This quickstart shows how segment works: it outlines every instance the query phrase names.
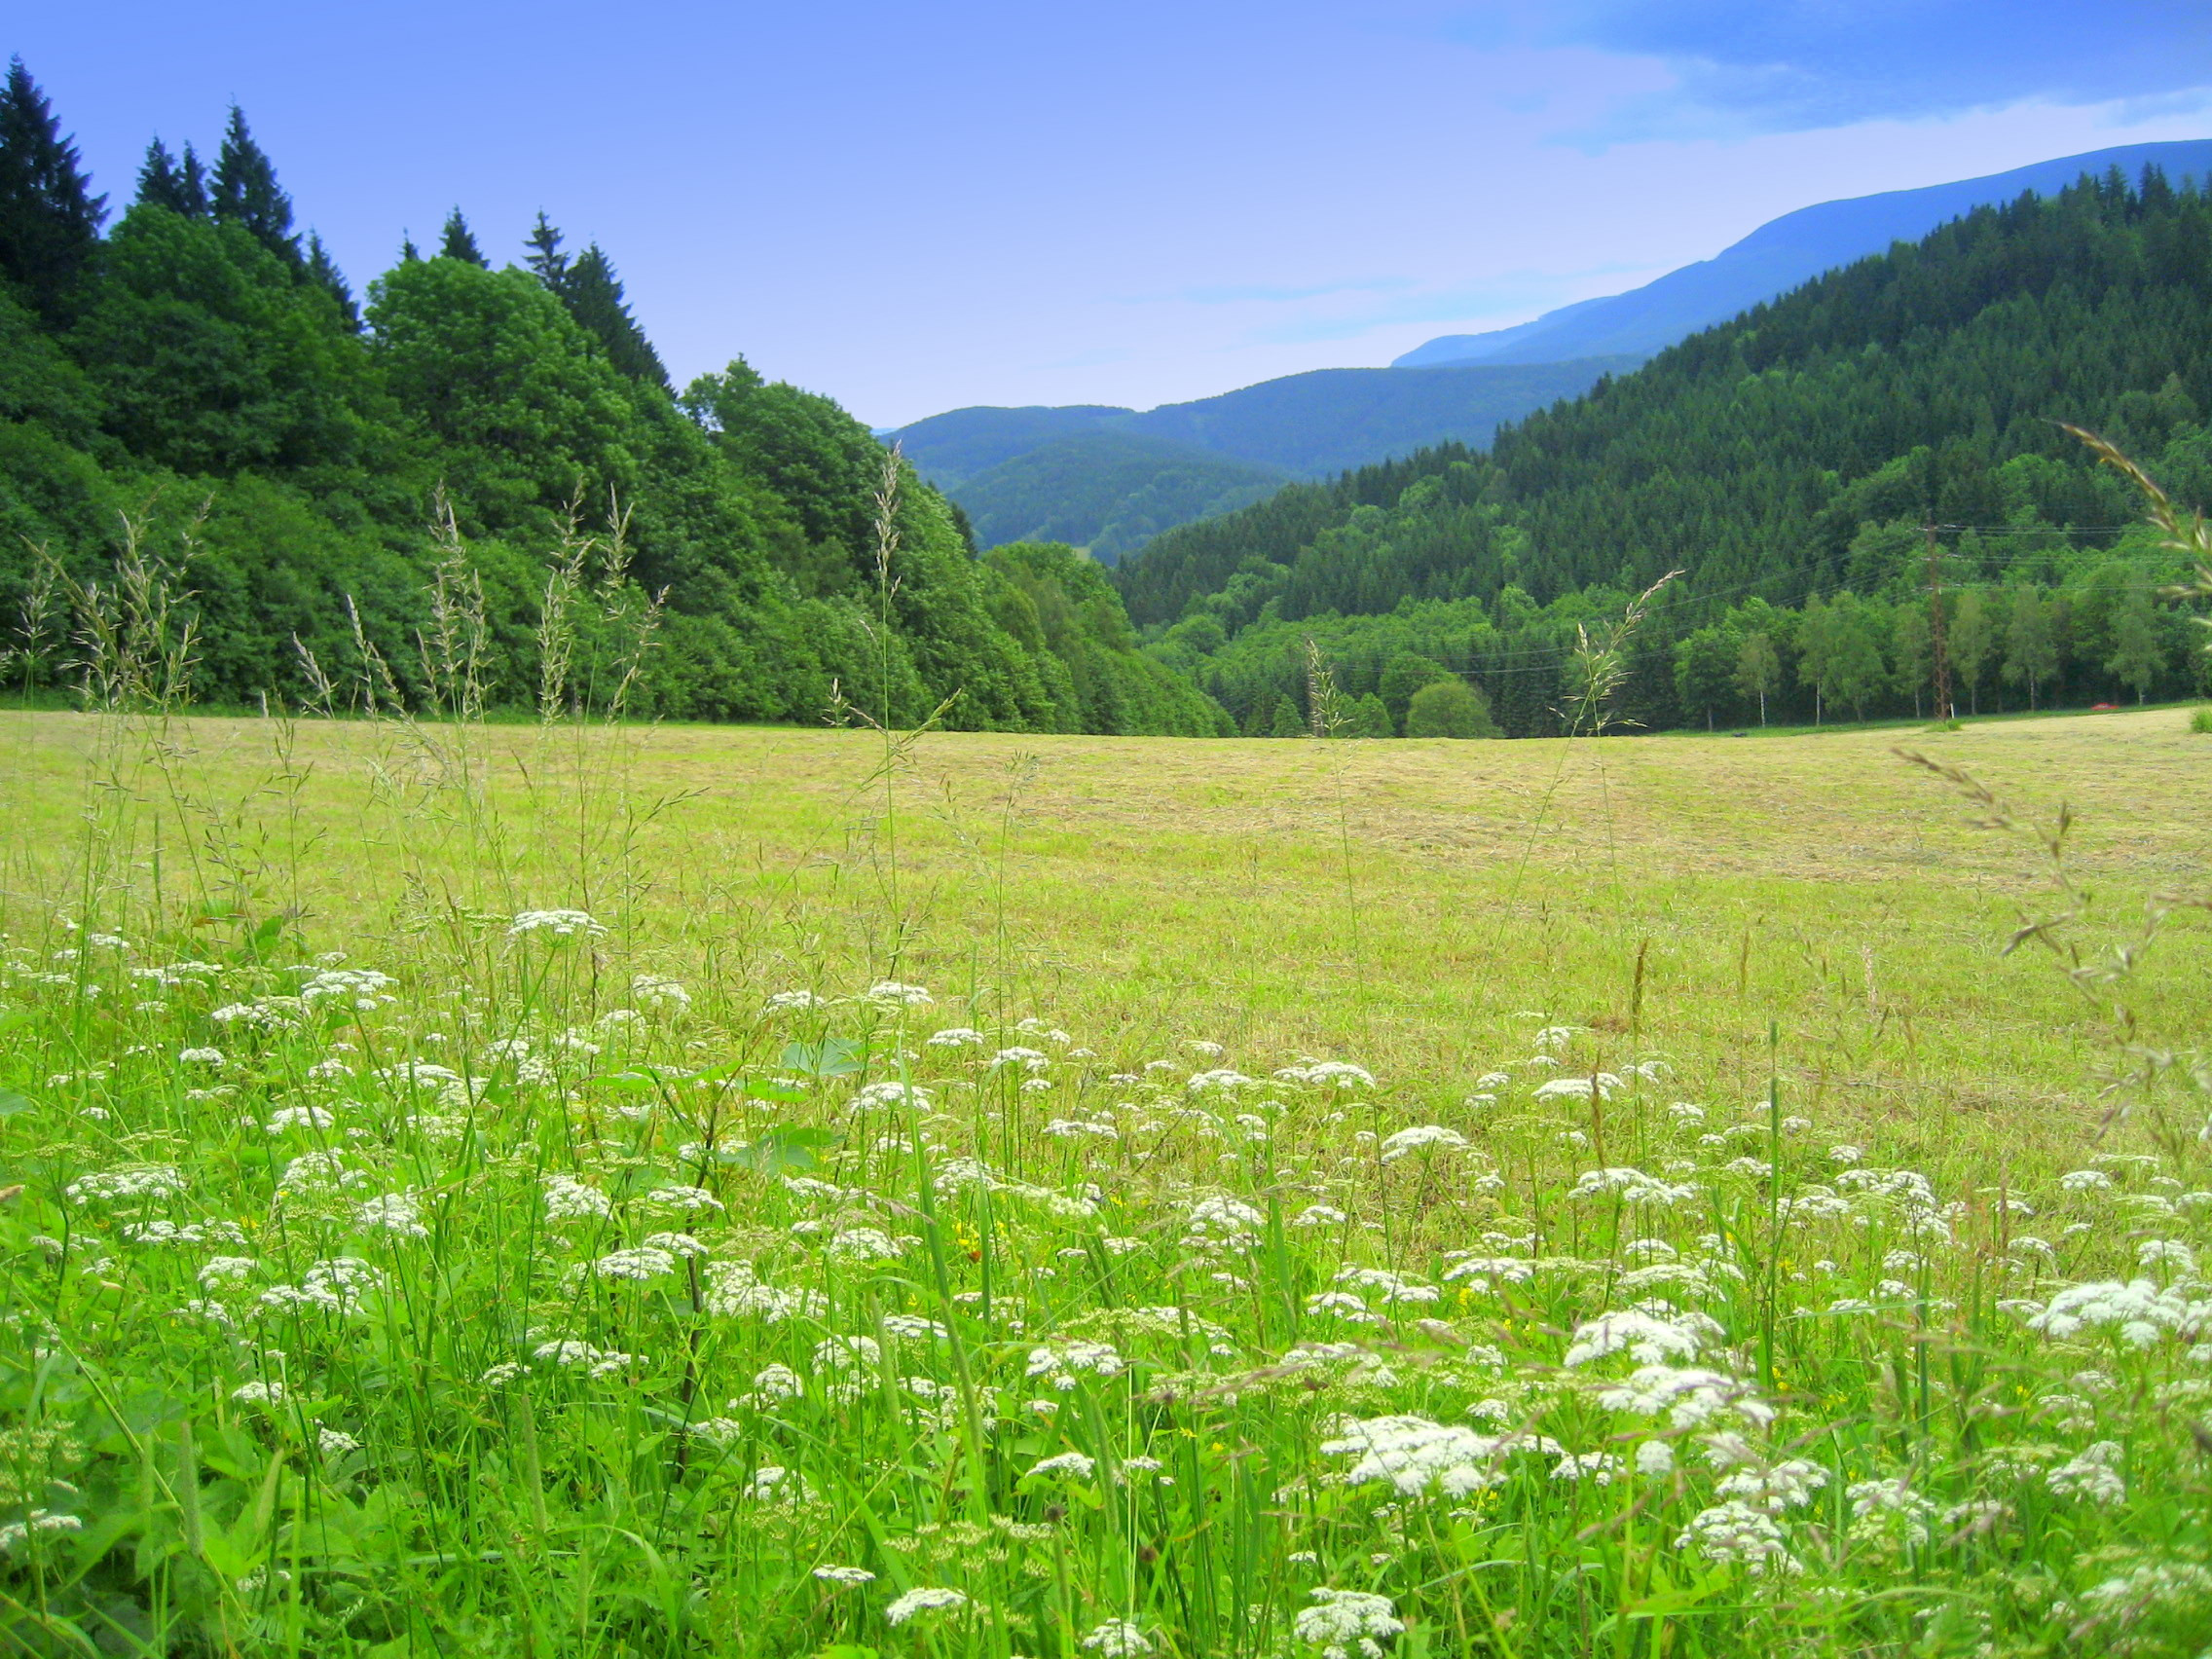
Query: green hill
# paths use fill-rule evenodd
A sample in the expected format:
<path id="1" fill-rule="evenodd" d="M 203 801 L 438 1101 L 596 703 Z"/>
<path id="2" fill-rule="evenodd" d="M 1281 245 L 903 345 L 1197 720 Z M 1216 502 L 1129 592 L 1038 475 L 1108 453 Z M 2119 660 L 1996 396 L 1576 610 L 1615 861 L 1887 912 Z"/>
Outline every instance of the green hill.
<path id="1" fill-rule="evenodd" d="M 541 215 L 528 269 L 491 270 L 457 210 L 434 257 L 411 247 L 356 301 L 313 236 L 301 239 L 275 170 L 236 111 L 214 171 L 152 146 L 136 198 L 112 231 L 43 96 L 18 62 L 0 91 L 0 615 L 10 689 L 30 697 L 66 694 L 87 633 L 141 657 L 152 645 L 149 592 L 172 602 L 162 638 L 192 631 L 193 689 L 211 702 L 304 704 L 326 674 L 346 701 L 435 709 L 458 699 L 513 707 L 598 697 L 625 682 L 631 707 L 677 718 L 820 721 L 840 693 L 878 719 L 916 720 L 946 701 L 957 727 L 1209 734 L 1220 713 L 1172 671 L 1137 653 L 1111 588 L 1059 559 L 978 558 L 941 496 L 903 469 L 889 582 L 879 581 L 875 518 L 888 457 L 869 433 L 829 399 L 762 380 L 740 360 L 674 394 L 603 249 L 569 256 Z"/>
<path id="2" fill-rule="evenodd" d="M 2136 190 L 2116 175 L 1974 214 L 1683 342 L 1640 370 L 1502 431 L 1487 453 L 1450 446 L 1323 486 L 1299 486 L 1240 513 L 1161 535 L 1117 576 L 1133 618 L 1156 628 L 1188 618 L 1159 648 L 1198 673 L 1250 725 L 1256 703 L 1303 693 L 1272 632 L 1312 624 L 1359 661 L 1419 646 L 1485 682 L 1509 731 L 1547 729 L 1576 619 L 1606 613 L 1670 569 L 1686 570 L 1645 630 L 1630 704 L 1648 724 L 1748 717 L 1756 700 L 1737 685 L 1740 654 L 1754 632 L 1778 651 L 1768 712 L 1908 712 L 1928 695 L 1923 522 L 1942 525 L 1942 577 L 1979 653 L 1961 701 L 2183 695 L 2202 669 L 2181 616 L 2156 593 L 2173 562 L 2120 532 L 2138 507 L 2054 423 L 2064 419 L 2109 431 L 2188 498 L 2212 499 L 2212 203 L 2150 173 Z"/>
<path id="3" fill-rule="evenodd" d="M 1108 566 L 1170 527 L 1239 508 L 1269 497 L 1289 480 L 1282 472 L 1213 454 L 1192 445 L 1118 430 L 1096 430 L 1058 440 L 1016 457 L 967 480 L 952 493 L 970 517 L 981 546 L 1027 541 L 1067 542 L 1084 548 Z"/>
<path id="4" fill-rule="evenodd" d="M 1161 531 L 1242 505 L 1262 481 L 1323 477 L 1442 442 L 1486 443 L 1501 424 L 1586 389 L 1606 373 L 1633 367 L 1641 358 L 1621 356 L 1537 365 L 1321 370 L 1278 379 L 1209 398 L 1139 412 L 1102 406 L 965 409 L 931 418 L 889 434 L 917 468 L 966 509 L 986 545 L 1051 525 L 1054 537 L 1083 543 L 1110 562 Z"/>

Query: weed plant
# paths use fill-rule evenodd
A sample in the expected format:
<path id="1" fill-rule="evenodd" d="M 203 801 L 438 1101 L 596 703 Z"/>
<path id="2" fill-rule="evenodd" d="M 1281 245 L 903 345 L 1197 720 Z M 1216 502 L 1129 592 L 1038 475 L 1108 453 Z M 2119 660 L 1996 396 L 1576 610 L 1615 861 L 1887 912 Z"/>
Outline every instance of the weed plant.
<path id="1" fill-rule="evenodd" d="M 180 709 L 192 648 L 161 569 L 70 599 L 94 725 L 69 861 L 11 855 L 0 978 L 0 1626 L 24 1653 L 1063 1656 L 2063 1654 L 2197 1655 L 2212 1636 L 2205 1415 L 2212 1412 L 2212 1187 L 2187 1058 L 2115 1073 L 2132 1112 L 2071 1161 L 1910 1164 L 1811 1111 L 1777 1062 L 1756 1093 L 1648 1027 L 1641 950 L 1617 1019 L 1563 1022 L 1534 984 L 1511 1042 L 1468 1076 L 1392 1077 L 1356 1054 L 1237 1052 L 1207 1030 L 1067 1019 L 1009 946 L 1005 904 L 977 921 L 960 983 L 912 972 L 929 908 L 890 837 L 915 815 L 914 734 L 889 732 L 851 802 L 878 926 L 865 974 L 804 926 L 741 961 L 647 925 L 659 848 L 619 686 L 571 684 L 560 626 L 619 548 L 619 518 L 556 561 L 539 725 L 514 789 L 493 789 L 471 679 L 483 626 L 457 536 L 422 654 L 440 719 L 398 703 L 372 653 L 323 680 L 366 760 L 351 824 L 381 879 L 342 911 L 324 894 L 297 728 L 272 717 L 259 771 L 201 754 Z M 2080 947 L 2094 916 L 2077 905 L 2036 922 L 2088 995 L 2121 992 L 2136 957 Z M 1003 896 L 1019 772 L 996 818 L 954 827 Z M 1358 902 L 1342 773 L 1336 804 L 1346 905 Z"/>

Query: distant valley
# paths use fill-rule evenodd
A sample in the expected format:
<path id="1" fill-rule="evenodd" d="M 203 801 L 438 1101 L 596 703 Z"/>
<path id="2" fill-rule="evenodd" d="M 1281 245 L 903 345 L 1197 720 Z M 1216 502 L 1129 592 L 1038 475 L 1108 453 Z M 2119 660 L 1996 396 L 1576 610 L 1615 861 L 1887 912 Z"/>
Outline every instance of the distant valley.
<path id="1" fill-rule="evenodd" d="M 1322 478 L 1445 441 L 1486 445 L 1500 425 L 1589 389 L 1605 376 L 1635 368 L 1641 358 L 1623 355 L 1540 364 L 1320 370 L 1266 382 L 1219 396 L 1142 412 L 1103 406 L 964 409 L 931 418 L 888 434 L 925 476 L 962 505 L 984 546 L 1028 539 L 1068 540 L 1109 565 L 1159 532 L 1248 504 L 1288 482 Z"/>
<path id="2" fill-rule="evenodd" d="M 1625 294 L 1587 300 L 1504 330 L 1438 338 L 1396 359 L 1390 367 L 1319 370 L 1273 380 L 1209 398 L 1144 411 L 1104 406 L 963 408 L 883 434 L 966 511 L 983 547 L 1026 540 L 1065 541 L 1113 566 L 1164 531 L 1238 509 L 1292 482 L 1321 480 L 1447 442 L 1487 448 L 1499 427 L 1583 392 L 1698 332 L 1779 297 L 1823 273 L 1914 240 L 1977 206 L 2057 192 L 2085 172 L 2135 175 L 2152 164 L 2175 181 L 2212 177 L 2212 140 L 2124 146 L 2046 162 L 1996 175 L 1808 206 L 1769 222 L 1724 251 Z"/>

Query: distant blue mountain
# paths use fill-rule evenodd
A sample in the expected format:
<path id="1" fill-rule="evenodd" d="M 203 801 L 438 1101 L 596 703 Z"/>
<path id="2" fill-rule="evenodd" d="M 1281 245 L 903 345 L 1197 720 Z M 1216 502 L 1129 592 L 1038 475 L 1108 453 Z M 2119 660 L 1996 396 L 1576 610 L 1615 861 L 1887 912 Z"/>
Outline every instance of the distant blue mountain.
<path id="1" fill-rule="evenodd" d="M 1648 356 L 1698 331 L 1782 294 L 1829 270 L 1886 250 L 1896 240 L 1914 240 L 1976 207 L 2010 201 L 2024 193 L 2054 194 L 2087 172 L 2101 174 L 2116 166 L 2131 179 L 2154 164 L 2177 186 L 2186 176 L 2212 182 L 2212 139 L 2124 146 L 2054 160 L 1985 177 L 1813 205 L 1773 220 L 1712 259 L 1687 266 L 1628 293 L 1579 302 L 1515 327 L 1479 334 L 1441 337 L 1394 360 L 1392 367 L 1406 369 L 1473 364 L 1534 364 L 1616 354 Z"/>
<path id="2" fill-rule="evenodd" d="M 1453 366 L 1422 372 L 1377 368 L 1319 370 L 1273 380 L 1204 399 L 1139 412 L 1107 406 L 967 408 L 929 418 L 888 434 L 922 473 L 963 506 L 984 545 L 1034 537 L 1069 541 L 1108 563 L 1162 529 L 1245 505 L 1295 478 L 1319 478 L 1447 441 L 1486 446 L 1499 425 L 1589 389 L 1605 375 L 1633 369 L 1639 358 L 1615 357 L 1560 363 Z"/>

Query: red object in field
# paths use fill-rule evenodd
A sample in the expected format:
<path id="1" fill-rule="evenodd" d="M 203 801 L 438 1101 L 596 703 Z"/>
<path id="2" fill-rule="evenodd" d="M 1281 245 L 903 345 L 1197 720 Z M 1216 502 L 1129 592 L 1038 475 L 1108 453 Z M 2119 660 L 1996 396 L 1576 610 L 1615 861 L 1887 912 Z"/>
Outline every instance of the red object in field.
<path id="1" fill-rule="evenodd" d="M 2106 702 L 2092 705 L 2091 712 L 2118 712 L 2119 705 L 2112 703 Z"/>

